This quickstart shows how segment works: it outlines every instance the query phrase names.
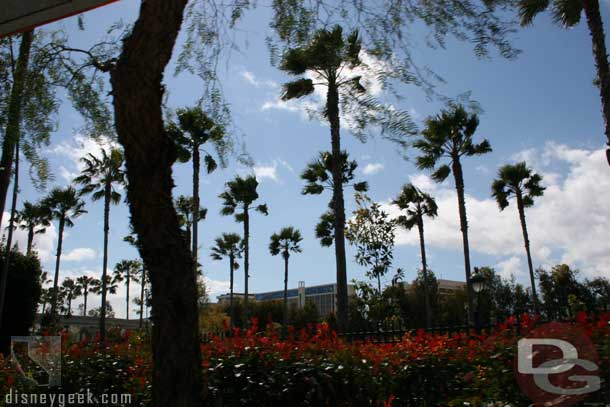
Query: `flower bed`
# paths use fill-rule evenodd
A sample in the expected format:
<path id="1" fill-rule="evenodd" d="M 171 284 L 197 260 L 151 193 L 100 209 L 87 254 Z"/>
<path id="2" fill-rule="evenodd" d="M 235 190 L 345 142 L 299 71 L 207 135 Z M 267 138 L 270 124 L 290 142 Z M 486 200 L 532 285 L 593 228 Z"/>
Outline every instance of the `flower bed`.
<path id="1" fill-rule="evenodd" d="M 279 340 L 277 331 L 270 327 L 262 334 L 257 332 L 256 323 L 246 332 L 235 331 L 234 337 L 222 339 L 217 337 L 202 345 L 206 405 L 230 406 L 237 405 L 259 406 L 282 405 L 321 406 L 478 406 L 485 402 L 495 402 L 499 405 L 521 406 L 530 404 L 516 384 L 513 372 L 513 359 L 517 338 L 513 318 L 490 334 L 469 336 L 465 334 L 446 335 L 430 334 L 420 331 L 406 335 L 399 344 L 345 343 L 323 323 L 311 330 L 291 331 L 287 340 Z M 130 393 L 134 395 L 132 405 L 146 406 L 150 403 L 151 357 L 144 339 L 140 335 L 114 335 L 110 348 L 102 351 L 94 341 L 75 342 L 65 338 L 63 344 L 62 388 L 56 391 L 75 392 L 88 388 L 94 393 Z M 603 375 L 602 389 L 588 398 L 589 402 L 605 402 L 610 399 L 610 392 L 606 384 L 610 377 L 610 315 L 598 316 L 594 322 L 582 313 L 574 323 L 580 325 L 597 346 Z M 24 386 L 7 363 L 0 360 L 4 368 L 0 372 L 0 392 L 5 393 L 11 386 L 24 392 L 36 390 Z M 536 325 L 536 321 L 524 316 L 520 327 L 523 334 Z"/>

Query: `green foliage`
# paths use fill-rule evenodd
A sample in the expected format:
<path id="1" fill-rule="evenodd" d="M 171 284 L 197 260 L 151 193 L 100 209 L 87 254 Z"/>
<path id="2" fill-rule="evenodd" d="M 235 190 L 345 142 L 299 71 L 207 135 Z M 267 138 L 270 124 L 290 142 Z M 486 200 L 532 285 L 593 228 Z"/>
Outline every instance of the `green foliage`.
<path id="1" fill-rule="evenodd" d="M 92 200 L 108 199 L 110 203 L 116 204 L 120 203 L 121 195 L 115 188 L 115 184 L 124 185 L 126 182 L 126 174 L 123 168 L 124 158 L 122 151 L 116 148 L 112 148 L 109 152 L 102 147 L 100 151 L 101 157 L 98 157 L 90 153 L 86 156 L 81 158 L 84 168 L 79 176 L 74 179 L 74 183 L 82 185 L 80 195 L 91 194 Z M 109 196 L 105 197 L 108 192 Z"/>
<path id="2" fill-rule="evenodd" d="M 234 215 L 237 222 L 243 222 L 243 216 L 245 212 L 250 209 L 253 202 L 257 200 L 259 196 L 257 191 L 258 183 L 255 176 L 248 176 L 244 178 L 237 176 L 234 180 L 227 182 L 225 191 L 218 196 L 223 200 L 222 204 L 221 215 L 227 216 Z M 253 209 L 267 216 L 268 210 L 266 204 L 260 204 Z"/>
<path id="3" fill-rule="evenodd" d="M 492 195 L 496 200 L 501 210 L 505 209 L 509 204 L 508 200 L 512 195 L 522 202 L 523 207 L 531 207 L 534 203 L 534 198 L 542 196 L 544 192 L 545 188 L 540 185 L 543 177 L 538 174 L 533 172 L 531 168 L 528 168 L 526 162 L 521 162 L 513 165 L 508 164 L 501 167 L 498 172 L 498 178 L 493 181 L 492 186 Z"/>
<path id="4" fill-rule="evenodd" d="M 357 206 L 353 213 L 353 217 L 347 222 L 346 237 L 350 243 L 356 247 L 355 259 L 358 264 L 367 268 L 366 275 L 370 278 L 376 278 L 378 282 L 378 289 L 381 293 L 381 279 L 388 271 L 392 263 L 396 223 L 387 212 L 383 211 L 380 204 L 372 201 L 366 194 L 356 193 L 355 198 Z"/>
<path id="5" fill-rule="evenodd" d="M 287 259 L 290 255 L 290 252 L 299 253 L 302 251 L 300 244 L 303 239 L 299 230 L 292 227 L 286 227 L 281 229 L 279 233 L 274 233 L 270 239 L 269 250 L 272 255 L 275 256 L 281 253 L 283 257 Z"/>
<path id="6" fill-rule="evenodd" d="M 9 254 L 9 263 L 7 281 L 7 286 L 2 324 L 0 331 L 0 353 L 7 353 L 10 343 L 10 336 L 24 336 L 29 334 L 29 330 L 33 326 L 42 291 L 41 280 L 42 270 L 38 258 L 34 256 L 26 256 L 15 250 L 11 250 Z M 4 250 L 0 254 L 0 263 L 4 263 L 5 255 Z M 7 246 L 3 243 L 2 247 Z"/>
<path id="7" fill-rule="evenodd" d="M 60 221 L 64 221 L 66 226 L 69 227 L 75 226 L 72 220 L 87 212 L 84 208 L 85 206 L 84 202 L 80 199 L 80 194 L 71 186 L 63 189 L 58 187 L 50 191 L 49 195 L 41 201 L 42 205 L 50 211 L 52 217 Z"/>
<path id="8" fill-rule="evenodd" d="M 185 227 L 187 231 L 190 231 L 194 222 L 193 219 L 194 205 L 194 201 L 193 197 L 181 195 L 175 200 L 174 204 L 179 217 L 180 226 Z M 197 217 L 196 221 L 205 220 L 207 213 L 207 209 L 200 206 L 197 213 Z"/>
<path id="9" fill-rule="evenodd" d="M 243 242 L 240 236 L 235 233 L 223 233 L 221 236 L 215 239 L 215 244 L 211 250 L 211 256 L 213 260 L 220 261 L 226 258 L 232 257 L 234 259 L 241 258 L 243 251 Z M 240 265 L 235 261 L 233 265 L 233 269 L 237 269 Z"/>
<path id="10" fill-rule="evenodd" d="M 549 9 L 554 22 L 566 28 L 570 28 L 579 23 L 583 9 L 582 1 L 576 0 L 518 0 L 517 6 L 521 24 L 523 26 L 532 24 L 535 17 L 539 14 Z"/>
<path id="11" fill-rule="evenodd" d="M 423 217 L 426 216 L 432 218 L 437 217 L 438 207 L 436 202 L 432 196 L 422 191 L 412 184 L 410 183 L 403 186 L 401 193 L 391 202 L 407 213 L 398 217 L 397 223 L 408 230 L 410 230 L 420 222 L 423 222 Z"/>

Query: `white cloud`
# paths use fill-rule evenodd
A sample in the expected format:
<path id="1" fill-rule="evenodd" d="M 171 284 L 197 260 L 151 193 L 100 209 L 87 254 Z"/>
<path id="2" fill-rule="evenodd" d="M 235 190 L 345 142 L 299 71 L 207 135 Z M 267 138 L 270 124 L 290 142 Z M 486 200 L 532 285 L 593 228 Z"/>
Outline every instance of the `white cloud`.
<path id="1" fill-rule="evenodd" d="M 222 280 L 213 280 L 206 276 L 204 279 L 205 286 L 209 296 L 211 297 L 214 295 L 224 294 L 230 290 L 230 282 Z"/>
<path id="2" fill-rule="evenodd" d="M 524 272 L 520 257 L 514 256 L 497 263 L 496 268 L 500 276 L 506 279 L 510 279 L 514 276 L 515 278 L 519 277 L 524 274 Z"/>
<path id="3" fill-rule="evenodd" d="M 368 175 L 373 175 L 378 173 L 382 171 L 384 168 L 383 164 L 379 163 L 368 163 L 362 170 L 363 174 Z"/>
<path id="4" fill-rule="evenodd" d="M 279 86 L 275 81 L 269 80 L 258 80 L 252 72 L 245 70 L 241 73 L 242 78 L 247 82 L 252 85 L 256 87 L 260 87 L 263 86 L 271 88 L 278 88 Z"/>
<path id="5" fill-rule="evenodd" d="M 275 165 L 268 166 L 262 165 L 252 167 L 257 180 L 261 181 L 266 178 L 278 183 L 277 170 L 277 165 L 273 164 Z"/>
<path id="6" fill-rule="evenodd" d="M 63 164 L 59 168 L 60 174 L 69 184 L 74 177 L 83 170 L 84 166 L 80 159 L 88 154 L 92 154 L 98 157 L 102 148 L 107 151 L 111 148 L 119 148 L 119 144 L 104 136 L 97 139 L 80 134 L 76 134 L 70 139 L 62 142 L 50 148 L 50 152 L 69 159 L 73 169 L 67 168 Z"/>
<path id="7" fill-rule="evenodd" d="M 67 253 L 63 254 L 61 258 L 63 261 L 70 262 L 77 262 L 87 260 L 95 259 L 96 255 L 96 251 L 90 248 L 76 248 Z"/>
<path id="8" fill-rule="evenodd" d="M 547 188 L 543 197 L 538 198 L 534 207 L 527 209 L 526 213 L 534 263 L 534 267 L 564 262 L 579 268 L 588 275 L 604 275 L 610 278 L 610 242 L 607 237 L 610 226 L 610 212 L 607 207 L 610 200 L 610 174 L 603 149 L 597 150 L 574 149 L 564 145 L 548 144 L 543 151 L 527 150 L 521 154 L 520 158 L 527 156 L 530 164 L 543 170 L 544 184 Z M 476 253 L 522 259 L 525 254 L 522 233 L 515 204 L 500 212 L 496 203 L 491 197 L 480 198 L 466 194 L 470 244 L 473 255 L 473 264 L 477 264 Z M 439 207 L 439 215 L 435 220 L 426 219 L 426 238 L 428 246 L 461 251 L 462 242 L 460 229 L 456 194 L 454 188 L 448 184 L 437 185 L 426 175 L 417 175 L 410 180 L 418 186 L 433 193 Z M 526 271 L 524 261 L 518 263 L 514 258 L 498 262 L 499 271 L 519 273 Z M 397 234 L 397 244 L 419 245 L 417 232 L 400 230 Z M 562 165 L 568 168 L 561 177 L 552 172 L 550 177 L 546 177 L 546 167 Z M 395 207 L 388 205 L 389 212 L 397 216 L 399 210 Z M 469 180 L 465 179 L 467 192 Z"/>
<path id="9" fill-rule="evenodd" d="M 54 257 L 55 251 L 55 242 L 57 238 L 57 233 L 54 225 L 52 224 L 51 226 L 47 227 L 45 233 L 35 235 L 33 242 L 33 250 L 37 251 L 42 262 L 47 261 Z M 17 228 L 13 233 L 12 247 L 16 244 L 20 251 L 25 252 L 27 248 L 27 231 L 20 228 Z M 10 216 L 10 212 L 3 212 L 1 229 L 2 231 L 2 236 L 7 237 L 7 232 Z"/>

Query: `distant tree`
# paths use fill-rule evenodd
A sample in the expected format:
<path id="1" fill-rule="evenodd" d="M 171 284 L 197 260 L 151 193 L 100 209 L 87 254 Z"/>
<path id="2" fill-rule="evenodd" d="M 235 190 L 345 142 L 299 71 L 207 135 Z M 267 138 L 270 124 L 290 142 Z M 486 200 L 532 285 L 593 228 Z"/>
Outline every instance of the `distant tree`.
<path id="1" fill-rule="evenodd" d="M 596 278 L 586 280 L 585 283 L 586 288 L 589 290 L 593 298 L 594 304 L 594 310 L 598 312 L 606 312 L 610 311 L 610 282 L 607 278 L 601 277 L 594 277 Z"/>
<path id="2" fill-rule="evenodd" d="M 539 309 L 538 300 L 536 292 L 535 278 L 530 249 L 530 244 L 525 216 L 525 208 L 533 206 L 535 198 L 543 195 L 545 188 L 540 185 L 542 178 L 539 174 L 533 173 L 532 169 L 527 167 L 526 162 L 521 162 L 514 165 L 505 165 L 500 168 L 498 172 L 498 178 L 493 181 L 492 186 L 492 195 L 496 200 L 501 210 L 504 210 L 509 204 L 509 198 L 514 196 L 516 200 L 523 236 L 530 276 L 530 282 L 534 312 L 539 313 Z"/>
<path id="3" fill-rule="evenodd" d="M 243 238 L 244 244 L 244 312 L 245 324 L 248 324 L 248 297 L 249 293 L 248 289 L 249 273 L 249 247 L 250 225 L 250 214 L 252 209 L 264 215 L 268 215 L 268 209 L 266 204 L 253 206 L 253 202 L 260 198 L 257 190 L 258 182 L 254 176 L 248 176 L 244 178 L 237 176 L 234 180 L 227 182 L 225 191 L 218 196 L 222 201 L 221 215 L 227 216 L 234 215 L 236 221 L 244 224 L 244 234 Z"/>
<path id="4" fill-rule="evenodd" d="M 72 301 L 82 295 L 81 287 L 71 278 L 67 277 L 63 281 L 61 287 L 64 293 L 64 297 L 67 304 L 67 316 L 72 316 Z"/>
<path id="5" fill-rule="evenodd" d="M 517 5 L 522 26 L 530 25 L 539 13 L 549 10 L 552 16 L 553 21 L 567 29 L 574 27 L 580 22 L 582 12 L 584 11 L 592 41 L 592 47 L 597 74 L 597 82 L 600 92 L 607 144 L 610 147 L 610 71 L 607 54 L 603 24 L 600 9 L 599 0 L 518 0 Z M 608 161 L 610 164 L 610 149 L 607 150 Z"/>
<path id="6" fill-rule="evenodd" d="M 51 315 L 54 317 L 56 313 L 60 262 L 64 231 L 65 227 L 74 227 L 74 219 L 87 212 L 84 208 L 85 205 L 77 191 L 72 187 L 66 188 L 56 188 L 51 191 L 47 197 L 43 199 L 42 205 L 50 211 L 52 217 L 58 221 L 58 239 L 56 257 L 55 271 L 52 290 L 53 296 L 51 303 Z"/>
<path id="7" fill-rule="evenodd" d="M 235 325 L 234 292 L 234 271 L 239 268 L 238 258 L 241 258 L 243 250 L 243 242 L 240 236 L 234 233 L 225 233 L 215 239 L 215 244 L 212 248 L 211 258 L 215 260 L 220 261 L 226 258 L 229 260 L 230 280 L 230 289 L 229 312 L 231 329 Z"/>
<path id="8" fill-rule="evenodd" d="M 79 287 L 83 297 L 83 309 L 82 314 L 83 316 L 87 315 L 87 306 L 88 294 L 94 292 L 94 284 L 95 278 L 84 275 L 77 278 L 76 281 Z"/>
<path id="9" fill-rule="evenodd" d="M 104 227 L 103 231 L 104 237 L 103 253 L 102 276 L 101 306 L 100 329 L 100 339 L 103 343 L 106 333 L 105 313 L 106 295 L 106 290 L 103 286 L 107 280 L 109 226 L 110 208 L 110 204 L 119 204 L 122 195 L 117 191 L 116 186 L 125 185 L 125 173 L 123 167 L 124 159 L 122 151 L 116 148 L 112 148 L 109 152 L 102 148 L 100 157 L 90 154 L 82 158 L 81 161 L 84 165 L 84 169 L 80 175 L 74 179 L 75 183 L 82 185 L 81 194 L 91 194 L 92 200 L 95 201 L 103 199 L 104 205 Z"/>
<path id="10" fill-rule="evenodd" d="M 552 319 L 559 319 L 571 317 L 575 315 L 575 308 L 582 308 L 581 303 L 585 303 L 586 299 L 585 287 L 578 280 L 579 271 L 571 268 L 565 264 L 553 266 L 550 272 L 540 268 L 536 270 L 538 276 L 540 289 L 543 302 L 542 310 L 547 318 Z"/>
<path id="11" fill-rule="evenodd" d="M 459 215 L 463 241 L 464 259 L 468 298 L 468 307 L 469 322 L 474 324 L 474 315 L 473 302 L 474 294 L 470 280 L 471 272 L 470 255 L 463 173 L 461 159 L 465 157 L 485 154 L 491 151 L 490 143 L 486 140 L 476 145 L 472 140 L 479 123 L 477 115 L 467 113 L 463 106 L 458 105 L 442 111 L 438 116 L 427 118 L 426 127 L 422 132 L 422 137 L 413 144 L 416 149 L 420 150 L 421 154 L 416 161 L 417 167 L 421 169 L 435 169 L 432 178 L 437 182 L 442 182 L 453 172 L 458 200 Z M 443 164 L 439 166 L 439 162 L 444 159 L 448 160 L 450 164 Z"/>
<path id="12" fill-rule="evenodd" d="M 432 319 L 428 320 L 428 315 L 436 315 L 438 313 L 439 301 L 439 283 L 433 271 L 426 269 L 425 273 L 421 268 L 417 273 L 417 277 L 412 283 L 408 291 L 409 300 L 409 320 L 414 327 L 432 327 Z M 422 311 L 422 303 L 424 306 Z M 428 313 L 429 306 L 429 314 Z"/>
<path id="13" fill-rule="evenodd" d="M 404 215 L 400 215 L 396 222 L 400 225 L 408 230 L 410 230 L 417 225 L 420 239 L 420 249 L 422 264 L 422 268 L 424 287 L 424 296 L 426 307 L 426 319 L 428 328 L 432 327 L 432 310 L 429 302 L 427 280 L 427 266 L 424 233 L 424 216 L 432 218 L 436 217 L 438 209 L 436 202 L 432 196 L 420 190 L 412 184 L 406 184 L 403 188 L 399 196 L 391 202 L 407 213 Z"/>
<path id="14" fill-rule="evenodd" d="M 303 239 L 299 230 L 292 227 L 286 227 L 281 229 L 279 233 L 275 233 L 270 237 L 269 251 L 274 256 L 281 254 L 284 260 L 284 283 L 283 306 L 283 324 L 282 329 L 283 337 L 285 338 L 287 334 L 288 318 L 288 299 L 287 295 L 288 291 L 288 268 L 290 253 L 299 253 L 303 251 L 300 244 Z"/>
<path id="15" fill-rule="evenodd" d="M 106 316 L 109 318 L 115 318 L 115 313 L 112 307 L 110 302 L 106 302 L 104 309 L 105 307 Z M 99 307 L 89 310 L 87 315 L 91 317 L 101 318 L 102 307 Z"/>
<path id="16" fill-rule="evenodd" d="M 117 282 L 124 282 L 126 289 L 126 319 L 129 319 L 129 312 L 130 290 L 131 283 L 139 283 L 138 274 L 141 269 L 141 263 L 136 260 L 122 260 L 115 265 L 113 276 L 113 280 Z"/>
<path id="17" fill-rule="evenodd" d="M 332 173 L 333 163 L 333 155 L 329 152 L 320 152 L 317 158 L 307 164 L 307 166 L 300 176 L 307 183 L 301 193 L 305 195 L 318 195 L 327 190 L 334 191 L 334 183 Z M 331 246 L 335 241 L 335 219 L 333 206 L 331 201 L 329 205 L 329 210 L 321 215 L 320 220 L 315 229 L 316 237 L 319 239 L 322 246 L 327 247 Z M 341 181 L 343 185 L 342 188 L 351 187 L 357 192 L 366 192 L 369 185 L 365 182 L 353 182 L 355 176 L 355 172 L 358 166 L 355 160 L 350 161 L 347 151 L 343 151 L 340 156 L 341 164 L 341 170 L 343 175 Z"/>
<path id="18" fill-rule="evenodd" d="M 192 187 L 191 221 L 192 229 L 192 251 L 195 264 L 195 272 L 197 272 L 198 256 L 198 224 L 201 216 L 199 186 L 201 159 L 201 148 L 207 143 L 213 144 L 221 163 L 225 161 L 227 152 L 232 146 L 225 137 L 225 130 L 224 126 L 216 122 L 198 106 L 189 108 L 178 109 L 176 112 L 178 123 L 169 123 L 168 132 L 178 147 L 178 156 L 182 163 L 192 159 L 193 170 Z M 217 167 L 217 162 L 209 152 L 204 151 L 204 161 L 207 173 L 212 173 Z"/>
<path id="19" fill-rule="evenodd" d="M 33 242 L 35 235 L 45 233 L 47 227 L 51 226 L 51 216 L 47 208 L 40 204 L 33 204 L 27 201 L 23 203 L 23 209 L 18 212 L 15 220 L 21 230 L 27 230 L 27 247 L 26 252 L 29 256 L 32 252 Z"/>
<path id="20" fill-rule="evenodd" d="M 200 206 L 198 211 L 194 211 L 194 198 L 181 195 L 175 200 L 176 210 L 179 216 L 181 227 L 184 227 L 187 234 L 187 238 L 189 242 L 193 241 L 192 231 L 196 223 L 206 218 L 207 213 L 207 209 Z"/>
<path id="21" fill-rule="evenodd" d="M 357 206 L 353 213 L 353 217 L 348 221 L 345 235 L 349 242 L 356 246 L 356 252 L 355 259 L 358 264 L 367 268 L 366 274 L 369 278 L 377 280 L 378 294 L 382 294 L 381 279 L 388 271 L 392 263 L 396 223 L 387 212 L 383 211 L 380 204 L 372 201 L 369 197 L 362 193 L 356 193 L 355 198 Z"/>

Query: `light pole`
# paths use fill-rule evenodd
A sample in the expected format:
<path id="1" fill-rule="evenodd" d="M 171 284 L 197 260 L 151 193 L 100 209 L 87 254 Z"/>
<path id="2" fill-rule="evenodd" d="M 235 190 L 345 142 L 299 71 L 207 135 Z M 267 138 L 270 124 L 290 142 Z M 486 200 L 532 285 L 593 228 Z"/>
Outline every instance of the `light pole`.
<path id="1" fill-rule="evenodd" d="M 479 272 L 479 268 L 475 266 L 473 275 L 470 280 L 474 291 L 476 294 L 476 303 L 474 312 L 475 316 L 475 328 L 477 332 L 480 332 L 481 328 L 480 308 L 479 293 L 486 287 L 487 279 Z"/>

